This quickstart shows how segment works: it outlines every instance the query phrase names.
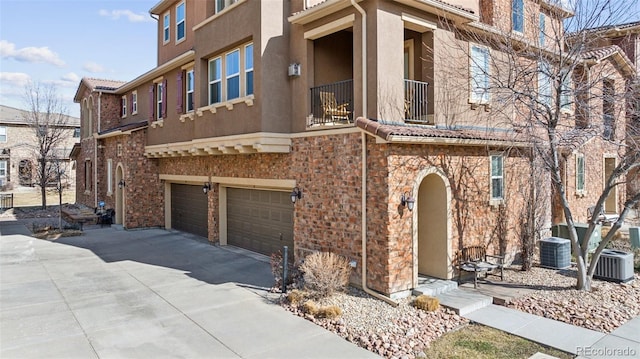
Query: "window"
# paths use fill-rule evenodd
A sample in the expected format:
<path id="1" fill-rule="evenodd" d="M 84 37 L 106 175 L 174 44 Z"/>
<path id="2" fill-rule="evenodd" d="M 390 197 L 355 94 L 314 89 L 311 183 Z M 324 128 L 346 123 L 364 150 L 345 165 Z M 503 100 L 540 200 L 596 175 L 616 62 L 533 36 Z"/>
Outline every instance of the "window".
<path id="1" fill-rule="evenodd" d="M 0 142 L 5 143 L 3 142 L 7 142 L 7 127 L 5 126 L 0 126 Z"/>
<path id="2" fill-rule="evenodd" d="M 216 13 L 220 12 L 221 11 L 225 8 L 238 1 L 239 0 L 216 0 L 215 5 L 216 3 Z"/>
<path id="3" fill-rule="evenodd" d="M 470 94 L 470 103 L 485 104 L 490 101 L 489 88 L 489 49 L 475 45 L 471 45 L 470 72 L 470 85 L 471 89 Z"/>
<path id="4" fill-rule="evenodd" d="M 131 111 L 132 115 L 138 114 L 137 113 L 137 91 L 134 91 L 131 96 Z"/>
<path id="5" fill-rule="evenodd" d="M 185 3 L 183 2 L 176 7 L 176 42 L 178 42 L 184 39 L 185 37 Z"/>
<path id="6" fill-rule="evenodd" d="M 209 104 L 217 103 L 222 101 L 222 86 L 221 81 L 222 63 L 222 59 L 219 57 L 209 61 Z"/>
<path id="7" fill-rule="evenodd" d="M 159 119 L 163 118 L 163 103 L 164 87 L 162 82 L 156 84 L 156 109 L 157 119 Z"/>
<path id="8" fill-rule="evenodd" d="M 524 0 L 512 0 L 512 30 L 522 33 L 524 32 Z"/>
<path id="9" fill-rule="evenodd" d="M 163 17 L 163 43 L 166 43 L 170 41 L 170 13 L 167 12 Z"/>
<path id="10" fill-rule="evenodd" d="M 551 105 L 552 93 L 552 88 L 550 72 L 551 69 L 549 64 L 543 61 L 541 61 L 538 66 L 538 101 L 542 104 L 549 106 Z"/>
<path id="11" fill-rule="evenodd" d="M 571 105 L 573 101 L 573 85 L 571 73 L 567 69 L 561 72 L 562 81 L 560 99 L 561 110 L 569 111 L 571 109 Z"/>
<path id="12" fill-rule="evenodd" d="M 116 154 L 119 158 L 120 157 L 123 155 L 123 145 L 120 143 L 118 143 L 116 147 Z"/>
<path id="13" fill-rule="evenodd" d="M 235 50 L 225 55 L 227 56 L 225 57 L 226 63 L 226 78 L 227 100 L 228 100 L 240 97 L 240 50 Z"/>
<path id="14" fill-rule="evenodd" d="M 124 96 L 122 96 L 121 100 L 122 112 L 122 116 L 123 118 L 127 116 L 127 100 L 126 95 Z"/>
<path id="15" fill-rule="evenodd" d="M 584 194 L 585 190 L 585 162 L 584 155 L 580 154 L 576 154 L 576 194 Z"/>
<path id="16" fill-rule="evenodd" d="M 502 200 L 504 197 L 504 182 L 503 155 L 490 155 L 491 165 L 491 200 Z"/>
<path id="17" fill-rule="evenodd" d="M 195 70 L 191 69 L 186 72 L 186 112 L 190 112 L 194 110 L 193 96 L 194 94 L 194 71 Z"/>
<path id="18" fill-rule="evenodd" d="M 5 178 L 7 173 L 6 174 L 7 168 L 7 162 L 6 160 L 2 160 L 1 162 L 0 160 L 0 178 Z"/>
<path id="19" fill-rule="evenodd" d="M 544 46 L 545 44 L 545 15 L 542 13 L 540 13 L 539 18 L 539 44 L 540 46 Z"/>
<path id="20" fill-rule="evenodd" d="M 250 45 L 245 46 L 245 92 L 246 95 L 252 95 L 254 90 L 253 85 L 253 44 L 248 44 Z"/>
<path id="21" fill-rule="evenodd" d="M 209 105 L 238 98 L 242 96 L 248 96 L 254 94 L 254 72 L 253 49 L 253 44 L 249 43 L 242 47 L 228 52 L 223 56 L 216 57 L 209 60 L 208 74 L 209 92 Z"/>
<path id="22" fill-rule="evenodd" d="M 603 82 L 603 98 L 602 102 L 603 106 L 602 110 L 603 116 L 603 135 L 605 139 L 610 140 L 614 139 L 615 131 L 615 84 L 614 80 L 604 79 Z"/>
<path id="23" fill-rule="evenodd" d="M 112 193 L 112 159 L 108 159 L 107 162 L 107 192 L 108 194 Z"/>
<path id="24" fill-rule="evenodd" d="M 73 137 L 75 138 L 79 138 L 80 137 L 80 133 L 81 129 L 79 128 L 75 128 L 74 131 Z"/>

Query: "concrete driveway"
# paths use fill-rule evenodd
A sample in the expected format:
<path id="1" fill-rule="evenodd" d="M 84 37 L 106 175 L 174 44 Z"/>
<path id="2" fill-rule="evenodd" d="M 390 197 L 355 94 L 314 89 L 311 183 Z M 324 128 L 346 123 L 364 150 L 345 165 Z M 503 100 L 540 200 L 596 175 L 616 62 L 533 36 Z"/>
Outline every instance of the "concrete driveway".
<path id="1" fill-rule="evenodd" d="M 110 228 L 86 230 L 84 236 L 48 241 L 30 237 L 25 227 L 17 222 L 1 221 L 0 229 L 0 357 L 5 358 L 255 358 L 372 358 L 376 356 L 309 322 L 293 315 L 271 302 L 267 290 L 273 282 L 267 257 L 231 247 L 217 247 L 195 240 L 186 234 L 157 229 L 137 231 L 127 231 Z"/>

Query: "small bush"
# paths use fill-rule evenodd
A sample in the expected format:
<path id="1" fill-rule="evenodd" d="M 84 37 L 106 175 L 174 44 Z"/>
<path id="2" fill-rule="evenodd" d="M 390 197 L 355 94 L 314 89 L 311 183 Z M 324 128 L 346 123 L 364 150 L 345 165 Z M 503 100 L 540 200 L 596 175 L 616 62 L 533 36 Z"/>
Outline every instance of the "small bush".
<path id="1" fill-rule="evenodd" d="M 312 300 L 308 300 L 303 304 L 302 309 L 304 312 L 313 316 L 316 316 L 319 310 L 318 304 Z"/>
<path id="2" fill-rule="evenodd" d="M 306 257 L 303 264 L 300 266 L 303 276 L 305 287 L 320 297 L 325 297 L 330 295 L 336 291 L 343 289 L 348 283 L 351 270 L 348 261 L 345 257 L 340 256 L 333 253 L 323 252 L 316 252 Z"/>
<path id="3" fill-rule="evenodd" d="M 438 309 L 440 305 L 439 301 L 437 298 L 425 295 L 420 295 L 415 299 L 414 304 L 415 307 L 426 311 L 434 311 Z"/>
<path id="4" fill-rule="evenodd" d="M 289 303 L 293 305 L 297 305 L 303 301 L 306 297 L 305 293 L 299 290 L 295 289 L 294 289 L 287 294 L 287 299 Z"/>
<path id="5" fill-rule="evenodd" d="M 320 318 L 334 319 L 342 315 L 342 311 L 338 306 L 334 305 L 330 306 L 320 307 L 317 311 L 317 312 L 316 316 Z"/>

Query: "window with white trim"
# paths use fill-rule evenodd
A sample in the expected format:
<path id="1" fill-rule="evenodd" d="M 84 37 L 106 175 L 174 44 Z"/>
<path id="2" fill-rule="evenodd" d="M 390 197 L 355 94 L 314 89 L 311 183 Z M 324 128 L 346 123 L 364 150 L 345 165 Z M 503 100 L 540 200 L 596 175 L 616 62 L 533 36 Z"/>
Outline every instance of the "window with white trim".
<path id="1" fill-rule="evenodd" d="M 77 127 L 79 128 L 74 128 L 74 132 L 73 137 L 75 138 L 79 138 L 81 133 L 81 128 Z"/>
<path id="2" fill-rule="evenodd" d="M 5 126 L 0 126 L 0 143 L 3 143 L 7 142 L 7 127 Z"/>
<path id="3" fill-rule="evenodd" d="M 551 105 L 552 95 L 551 73 L 551 69 L 550 65 L 546 62 L 540 61 L 538 65 L 538 101 L 543 104 L 549 106 Z"/>
<path id="4" fill-rule="evenodd" d="M 485 47 L 476 45 L 471 45 L 470 68 L 470 102 L 478 104 L 486 104 L 490 102 L 489 83 L 489 49 Z"/>
<path id="5" fill-rule="evenodd" d="M 583 154 L 576 154 L 576 194 L 585 194 L 585 159 Z"/>
<path id="6" fill-rule="evenodd" d="M 7 171 L 7 162 L 6 160 L 2 160 L 1 162 L 0 160 L 0 178 L 4 179 L 5 177 L 6 179 Z"/>
<path id="7" fill-rule="evenodd" d="M 497 154 L 490 156 L 490 162 L 491 180 L 490 184 L 491 188 L 490 190 L 491 196 L 492 201 L 500 200 L 504 200 L 504 169 L 503 162 L 504 160 L 503 155 Z"/>
<path id="8" fill-rule="evenodd" d="M 127 115 L 127 99 L 126 95 L 121 97 L 121 103 L 122 111 L 121 115 L 124 119 Z"/>
<path id="9" fill-rule="evenodd" d="M 560 102 L 561 110 L 567 111 L 571 111 L 571 105 L 573 101 L 573 83 L 571 74 L 569 70 L 563 70 L 561 73 L 561 79 L 562 83 L 561 85 Z"/>
<path id="10" fill-rule="evenodd" d="M 253 73 L 254 68 L 253 63 L 253 44 L 245 45 L 245 91 L 246 95 L 250 95 L 254 93 L 254 88 L 253 83 L 254 77 L 253 78 L 254 71 Z"/>
<path id="11" fill-rule="evenodd" d="M 162 119 L 163 113 L 163 95 L 164 87 L 162 82 L 160 82 L 156 84 L 156 114 L 157 119 Z"/>
<path id="12" fill-rule="evenodd" d="M 222 56 L 218 56 L 210 59 L 208 65 L 209 105 L 238 98 L 242 96 L 252 95 L 254 91 L 254 75 L 253 44 L 249 43 L 242 47 L 229 51 Z"/>
<path id="13" fill-rule="evenodd" d="M 186 18 L 185 9 L 185 3 L 183 2 L 176 6 L 176 42 L 180 42 L 185 38 L 186 34 L 185 30 L 186 26 L 185 16 Z"/>
<path id="14" fill-rule="evenodd" d="M 170 13 L 168 12 L 163 15 L 163 43 L 166 43 L 170 41 Z"/>
<path id="15" fill-rule="evenodd" d="M 137 91 L 133 91 L 132 96 L 131 94 L 132 110 L 132 115 L 138 114 L 137 113 Z"/>
<path id="16" fill-rule="evenodd" d="M 107 162 L 107 193 L 112 193 L 112 159 L 108 159 Z"/>
<path id="17" fill-rule="evenodd" d="M 216 0 L 215 5 L 216 3 L 216 13 L 217 13 L 223 10 L 227 7 L 234 3 L 235 3 L 239 0 Z"/>
<path id="18" fill-rule="evenodd" d="M 192 112 L 194 109 L 194 103 L 193 99 L 194 95 L 194 69 L 189 69 L 186 73 L 186 82 L 185 86 L 186 98 L 186 112 Z"/>
<path id="19" fill-rule="evenodd" d="M 520 33 L 524 33 L 524 0 L 512 0 L 512 30 Z"/>
<path id="20" fill-rule="evenodd" d="M 545 46 L 545 22 L 546 18 L 544 14 L 540 12 L 539 17 L 539 45 L 541 46 Z"/>

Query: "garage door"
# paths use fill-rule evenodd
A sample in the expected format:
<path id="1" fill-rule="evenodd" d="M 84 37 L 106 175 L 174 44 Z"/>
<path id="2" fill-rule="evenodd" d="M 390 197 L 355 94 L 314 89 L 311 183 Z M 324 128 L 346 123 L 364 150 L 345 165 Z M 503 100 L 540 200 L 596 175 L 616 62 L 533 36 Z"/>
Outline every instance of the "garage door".
<path id="1" fill-rule="evenodd" d="M 227 231 L 229 244 L 248 249 L 262 254 L 269 255 L 281 249 L 285 245 L 289 247 L 289 251 L 293 254 L 293 206 L 288 192 L 271 191 L 247 189 L 227 188 Z"/>
<path id="2" fill-rule="evenodd" d="M 183 231 L 195 234 L 206 238 L 208 234 L 208 229 L 207 218 L 208 214 L 207 195 L 203 194 L 202 186 L 187 185 L 179 184 L 171 184 L 171 222 L 172 228 Z"/>

